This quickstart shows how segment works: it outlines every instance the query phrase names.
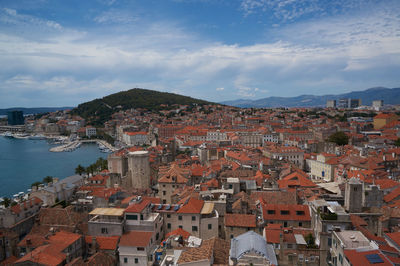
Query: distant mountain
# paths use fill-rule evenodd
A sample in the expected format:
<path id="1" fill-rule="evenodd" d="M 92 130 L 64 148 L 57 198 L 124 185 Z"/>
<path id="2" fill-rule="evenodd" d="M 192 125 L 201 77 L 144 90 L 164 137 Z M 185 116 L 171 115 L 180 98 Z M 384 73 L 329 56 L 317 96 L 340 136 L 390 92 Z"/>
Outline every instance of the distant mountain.
<path id="1" fill-rule="evenodd" d="M 42 107 L 30 108 L 16 107 L 12 107 L 14 108 L 0 109 L 0 115 L 7 115 L 8 112 L 13 111 L 23 111 L 24 114 L 38 114 L 42 113 L 53 112 L 61 110 L 66 110 L 75 108 L 73 107 Z"/>
<path id="2" fill-rule="evenodd" d="M 233 106 L 242 107 L 270 108 L 277 107 L 319 107 L 326 106 L 327 100 L 338 100 L 342 98 L 346 98 L 361 99 L 363 105 L 371 105 L 373 100 L 383 100 L 385 104 L 400 104 L 400 88 L 392 88 L 392 89 L 381 87 L 376 87 L 361 91 L 354 91 L 349 93 L 334 95 L 325 95 L 321 96 L 309 95 L 302 95 L 294 97 L 270 97 L 257 100 L 244 100 L 242 99 L 222 102 L 222 104 Z"/>
<path id="3" fill-rule="evenodd" d="M 156 111 L 171 108 L 171 105 L 176 104 L 181 105 L 200 104 L 198 105 L 209 104 L 210 102 L 176 94 L 156 91 L 136 88 L 127 91 L 123 91 L 98 99 L 78 105 L 79 106 L 72 110 L 72 114 L 76 114 L 86 119 L 89 124 L 96 125 L 101 125 L 106 121 L 110 119 L 113 113 L 121 110 L 125 110 L 133 108 L 142 108 Z M 165 107 L 162 105 L 167 105 L 170 107 Z"/>

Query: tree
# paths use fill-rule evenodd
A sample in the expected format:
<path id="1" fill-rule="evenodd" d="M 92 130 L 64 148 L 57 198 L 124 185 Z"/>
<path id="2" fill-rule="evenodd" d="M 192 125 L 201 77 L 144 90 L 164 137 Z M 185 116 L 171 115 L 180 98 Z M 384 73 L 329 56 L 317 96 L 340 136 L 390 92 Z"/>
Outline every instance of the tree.
<path id="1" fill-rule="evenodd" d="M 309 233 L 309 234 L 305 236 L 305 240 L 307 244 L 307 247 L 310 248 L 316 248 L 315 241 L 314 237 L 313 237 L 312 233 Z"/>
<path id="2" fill-rule="evenodd" d="M 348 144 L 349 138 L 344 132 L 340 131 L 335 133 L 330 136 L 329 135 L 328 141 L 331 142 L 336 143 L 336 144 L 341 146 L 346 145 Z"/>
<path id="3" fill-rule="evenodd" d="M 43 180 L 42 182 L 44 183 L 48 183 L 47 184 L 53 181 L 53 177 L 51 176 L 46 176 Z"/>
<path id="4" fill-rule="evenodd" d="M 38 181 L 37 181 L 33 183 L 32 182 L 31 187 L 37 186 L 36 187 L 42 184 L 42 182 Z"/>
<path id="5" fill-rule="evenodd" d="M 85 168 L 81 165 L 79 164 L 75 169 L 75 173 L 79 175 L 81 175 L 85 172 Z"/>
<path id="6" fill-rule="evenodd" d="M 399 138 L 395 141 L 394 145 L 399 147 L 400 145 L 400 138 Z"/>
<path id="7" fill-rule="evenodd" d="M 10 205 L 11 201 L 9 198 L 5 197 L 4 196 L 2 204 L 6 207 L 6 208 Z"/>

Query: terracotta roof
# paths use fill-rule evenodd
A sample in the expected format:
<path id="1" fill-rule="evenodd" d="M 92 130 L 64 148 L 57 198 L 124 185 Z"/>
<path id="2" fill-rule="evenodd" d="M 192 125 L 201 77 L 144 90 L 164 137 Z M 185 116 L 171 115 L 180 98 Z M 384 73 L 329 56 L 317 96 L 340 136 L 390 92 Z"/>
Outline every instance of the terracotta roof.
<path id="1" fill-rule="evenodd" d="M 392 265 L 386 258 L 379 250 L 367 251 L 348 250 L 344 250 L 344 253 L 349 262 L 353 265 L 369 265 L 373 266 L 378 264 L 376 264 L 370 263 L 366 256 L 366 255 L 377 254 L 383 261 L 383 263 L 379 263 L 379 266 L 387 266 Z"/>
<path id="2" fill-rule="evenodd" d="M 224 240 L 216 238 L 211 238 L 203 241 L 200 247 L 194 248 L 190 248 L 182 252 L 181 256 L 179 257 L 178 264 L 188 263 L 192 262 L 208 260 L 215 265 L 229 265 L 229 253 L 230 245 L 229 241 Z"/>
<path id="3" fill-rule="evenodd" d="M 383 197 L 385 198 L 383 198 L 386 203 L 388 203 L 396 199 L 400 196 L 400 186 L 398 187 L 388 194 Z"/>
<path id="4" fill-rule="evenodd" d="M 85 242 L 88 244 L 92 244 L 93 240 L 94 237 L 95 237 L 95 239 L 99 249 L 102 250 L 116 250 L 118 246 L 119 238 L 121 237 L 117 236 L 89 236 L 85 236 Z"/>
<path id="5" fill-rule="evenodd" d="M 147 247 L 150 242 L 150 240 L 153 234 L 153 232 L 135 231 L 130 231 L 121 236 L 119 246 L 123 246 L 140 247 Z"/>
<path id="6" fill-rule="evenodd" d="M 194 198 L 189 198 L 188 202 L 181 207 L 177 212 L 178 213 L 183 213 L 196 214 L 200 214 L 201 211 L 205 201 Z"/>
<path id="7" fill-rule="evenodd" d="M 238 227 L 244 227 L 249 228 L 247 227 L 255 228 L 256 226 L 256 215 L 248 214 L 231 214 L 227 213 L 226 215 L 225 213 L 225 226 Z"/>
<path id="8" fill-rule="evenodd" d="M 66 258 L 66 254 L 60 252 L 53 249 L 53 245 L 44 245 L 35 249 L 18 260 L 17 259 L 16 263 L 21 263 L 29 261 L 32 262 L 43 265 L 54 265 L 54 266 L 62 264 L 65 260 Z"/>
<path id="9" fill-rule="evenodd" d="M 139 203 L 133 203 L 130 205 L 125 209 L 125 213 L 141 213 L 147 206 L 151 204 L 152 203 L 148 200 L 143 200 Z"/>
<path id="10" fill-rule="evenodd" d="M 311 221 L 310 211 L 308 205 L 294 205 L 272 204 L 262 204 L 263 216 L 265 220 L 269 220 L 292 221 Z"/>
<path id="11" fill-rule="evenodd" d="M 386 233 L 386 237 L 387 236 L 394 242 L 399 246 L 400 246 L 400 232 L 396 232 L 392 233 Z"/>
<path id="12" fill-rule="evenodd" d="M 167 234 L 166 234 L 165 238 L 169 238 L 168 237 L 177 235 L 182 236 L 184 240 L 188 239 L 188 238 L 190 235 L 190 233 L 180 228 L 179 228 L 175 230 L 170 232 Z"/>
<path id="13" fill-rule="evenodd" d="M 280 240 L 281 230 L 270 229 L 266 229 L 265 232 L 265 236 L 267 243 L 280 243 Z"/>

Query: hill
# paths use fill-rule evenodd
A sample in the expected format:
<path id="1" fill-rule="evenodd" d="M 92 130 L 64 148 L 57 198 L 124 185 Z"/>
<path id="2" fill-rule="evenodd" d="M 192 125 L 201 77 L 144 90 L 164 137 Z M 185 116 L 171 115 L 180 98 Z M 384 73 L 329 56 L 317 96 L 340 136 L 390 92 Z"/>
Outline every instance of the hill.
<path id="1" fill-rule="evenodd" d="M 76 108 L 72 110 L 72 114 L 76 114 L 86 119 L 88 123 L 97 126 L 101 126 L 106 121 L 110 119 L 113 113 L 121 110 L 125 110 L 133 108 L 143 108 L 148 110 L 157 111 L 172 108 L 171 105 L 177 104 L 182 105 L 198 104 L 201 105 L 211 103 L 206 101 L 193 98 L 176 94 L 143 89 L 135 88 L 127 91 L 123 91 L 109 95 L 100 99 L 96 99 L 85 103 L 79 104 Z M 160 105 L 167 105 L 170 107 L 163 107 Z"/>
<path id="2" fill-rule="evenodd" d="M 400 104 L 400 88 L 392 88 L 392 89 L 380 87 L 372 88 L 362 91 L 355 91 L 343 94 L 333 95 L 324 95 L 320 96 L 310 95 L 302 95 L 294 97 L 270 97 L 257 100 L 245 100 L 241 99 L 232 101 L 226 101 L 221 103 L 223 104 L 240 107 L 274 108 L 275 107 L 321 107 L 325 106 L 327 100 L 338 100 L 342 98 L 346 98 L 361 99 L 363 105 L 371 105 L 373 100 L 383 100 L 385 104 Z"/>
<path id="3" fill-rule="evenodd" d="M 75 108 L 73 107 L 40 107 L 30 108 L 18 107 L 14 107 L 12 108 L 0 109 L 0 115 L 7 115 L 8 112 L 13 111 L 23 111 L 24 114 L 38 114 L 42 113 L 53 112 L 61 110 L 66 110 Z"/>

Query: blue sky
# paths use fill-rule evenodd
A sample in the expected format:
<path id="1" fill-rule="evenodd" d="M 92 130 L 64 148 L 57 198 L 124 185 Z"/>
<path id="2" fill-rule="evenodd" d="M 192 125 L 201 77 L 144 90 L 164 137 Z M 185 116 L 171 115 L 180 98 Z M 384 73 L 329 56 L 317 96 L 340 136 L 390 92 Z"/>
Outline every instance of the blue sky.
<path id="1" fill-rule="evenodd" d="M 0 8 L 0 108 L 19 106 L 29 107 L 42 106 L 72 106 L 119 91 L 137 87 L 177 93 L 212 101 L 220 101 L 238 99 L 257 99 L 272 96 L 295 96 L 303 94 L 336 94 L 378 86 L 400 87 L 400 0 L 329 0 L 325 1 L 309 0 L 84 0 L 1 0 Z"/>

